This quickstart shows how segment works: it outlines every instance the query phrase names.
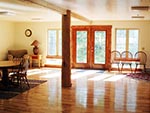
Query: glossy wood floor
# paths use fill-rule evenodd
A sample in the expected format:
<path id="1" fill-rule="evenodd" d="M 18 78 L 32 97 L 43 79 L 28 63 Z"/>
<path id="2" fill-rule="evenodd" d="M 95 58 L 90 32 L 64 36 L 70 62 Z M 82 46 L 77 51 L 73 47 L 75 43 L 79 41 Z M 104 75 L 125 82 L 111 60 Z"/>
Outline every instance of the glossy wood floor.
<path id="1" fill-rule="evenodd" d="M 72 80 L 72 88 L 61 88 L 61 69 L 40 68 L 42 69 L 33 69 L 28 71 L 28 79 L 34 78 L 35 79 L 45 79 L 48 81 L 40 85 L 11 99 L 5 100 L 7 99 L 0 100 L 0 113 L 150 113 L 150 82 L 139 80 L 135 80 L 125 77 L 125 75 L 114 72 L 109 73 L 107 72 L 102 73 L 102 71 L 98 70 L 82 70 L 78 69 L 78 70 L 73 69 L 71 78 Z"/>

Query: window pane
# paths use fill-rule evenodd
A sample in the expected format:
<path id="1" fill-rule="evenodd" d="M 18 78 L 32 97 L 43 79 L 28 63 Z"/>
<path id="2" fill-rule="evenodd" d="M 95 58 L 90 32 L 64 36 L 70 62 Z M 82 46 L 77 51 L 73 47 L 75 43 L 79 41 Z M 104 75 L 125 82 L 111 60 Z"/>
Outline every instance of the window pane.
<path id="1" fill-rule="evenodd" d="M 56 35 L 57 31 L 55 30 L 49 30 L 48 33 L 48 55 L 56 55 L 56 43 L 57 33 Z"/>
<path id="2" fill-rule="evenodd" d="M 126 50 L 129 51 L 134 55 L 136 51 L 137 52 L 138 51 L 138 47 L 139 35 L 139 30 L 135 29 L 122 29 L 122 30 L 120 29 L 116 31 L 117 35 L 116 33 L 116 51 L 117 49 L 120 53 L 121 52 Z"/>
<path id="3" fill-rule="evenodd" d="M 77 56 L 76 59 L 77 57 L 76 62 L 79 63 L 87 63 L 87 31 L 77 31 L 77 38 L 76 42 L 77 46 L 76 44 L 77 49 L 76 47 L 77 51 L 76 49 Z"/>
<path id="4" fill-rule="evenodd" d="M 105 64 L 105 48 L 106 36 L 106 32 L 104 31 L 95 31 L 95 33 L 94 37 L 95 35 L 94 40 L 94 63 L 97 64 L 101 64 L 99 63 L 104 64 Z"/>
<path id="5" fill-rule="evenodd" d="M 126 30 L 117 30 L 116 35 L 116 50 L 121 52 L 126 50 Z"/>
<path id="6" fill-rule="evenodd" d="M 138 51 L 138 36 L 139 38 L 138 34 L 139 36 L 139 31 L 137 30 L 129 30 L 129 51 L 133 52 L 132 53 L 132 54 L 136 54 L 134 53 Z"/>

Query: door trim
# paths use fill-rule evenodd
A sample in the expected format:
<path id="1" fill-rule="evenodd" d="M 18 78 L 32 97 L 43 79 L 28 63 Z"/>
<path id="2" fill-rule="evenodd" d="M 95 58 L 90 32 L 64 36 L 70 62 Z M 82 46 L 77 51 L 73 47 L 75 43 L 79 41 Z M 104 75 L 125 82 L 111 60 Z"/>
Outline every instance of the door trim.
<path id="1" fill-rule="evenodd" d="M 105 25 L 107 26 L 103 25 L 102 26 L 100 25 L 101 26 L 97 25 L 91 25 L 89 26 L 73 26 L 71 27 L 72 31 L 72 41 L 71 39 L 72 45 L 72 50 L 71 54 L 72 52 L 71 58 L 72 56 L 72 68 L 88 68 L 92 69 L 90 68 L 97 69 L 107 69 L 109 68 L 110 60 L 111 44 L 111 30 L 112 26 L 110 25 Z M 96 64 L 93 65 L 92 63 L 92 67 L 90 66 L 91 64 L 86 63 L 84 64 L 76 63 L 76 31 L 81 31 L 85 30 L 83 31 L 87 30 L 88 32 L 88 37 L 87 35 L 88 39 L 90 37 L 94 37 L 94 31 L 99 30 L 106 31 L 106 46 L 105 44 L 106 51 L 105 55 L 106 57 L 105 62 L 106 60 L 105 64 L 100 64 L 102 65 Z M 88 49 L 88 55 L 90 51 L 89 51 L 91 46 L 90 44 L 95 42 L 94 41 L 90 42 L 89 41 L 87 42 L 88 44 L 89 45 L 87 49 Z M 89 59 L 89 57 L 89 56 L 87 56 L 87 63 Z M 94 57 L 95 56 L 90 56 L 90 57 Z"/>

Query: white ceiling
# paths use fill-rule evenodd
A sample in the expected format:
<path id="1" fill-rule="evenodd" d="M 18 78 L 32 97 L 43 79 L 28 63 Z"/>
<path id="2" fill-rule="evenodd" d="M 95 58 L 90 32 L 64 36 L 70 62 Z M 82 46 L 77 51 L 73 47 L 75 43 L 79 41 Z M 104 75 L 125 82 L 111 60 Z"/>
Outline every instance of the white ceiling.
<path id="1" fill-rule="evenodd" d="M 76 13 L 89 19 L 90 20 L 150 20 L 150 9 L 145 11 L 133 10 L 131 10 L 131 6 L 150 6 L 150 0 L 46 0 L 44 1 L 48 2 L 64 9 L 68 9 Z M 0 12 L 9 12 L 9 14 L 7 13 L 4 14 L 0 13 L 0 19 L 2 20 L 21 21 L 61 21 L 61 14 L 55 11 L 53 11 L 47 8 L 28 2 L 31 0 L 0 0 Z M 135 16 L 136 15 L 144 16 L 146 18 L 136 19 L 131 18 L 131 16 Z M 36 0 L 39 1 L 43 1 L 45 0 Z"/>

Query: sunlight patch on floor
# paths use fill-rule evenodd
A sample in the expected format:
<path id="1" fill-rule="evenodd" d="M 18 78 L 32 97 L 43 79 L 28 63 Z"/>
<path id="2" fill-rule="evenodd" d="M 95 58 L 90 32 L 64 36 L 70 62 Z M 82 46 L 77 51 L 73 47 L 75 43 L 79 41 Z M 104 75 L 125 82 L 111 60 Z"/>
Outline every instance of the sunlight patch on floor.
<path id="1" fill-rule="evenodd" d="M 47 73 L 51 73 L 55 71 L 59 71 L 59 68 L 58 70 L 56 69 L 42 68 L 38 68 L 40 69 L 32 69 L 27 71 L 28 76 L 38 74 Z"/>
<path id="2" fill-rule="evenodd" d="M 126 77 L 126 75 L 116 75 L 114 76 L 113 76 L 104 80 L 105 81 L 117 81 Z"/>
<path id="3" fill-rule="evenodd" d="M 72 80 L 77 79 L 84 77 L 88 77 L 86 76 L 96 73 L 98 71 L 92 70 L 85 70 L 87 71 L 79 72 L 78 74 L 78 72 L 71 75 L 71 79 L 74 79 Z"/>
<path id="4" fill-rule="evenodd" d="M 71 72 L 71 78 L 72 80 L 81 79 L 79 78 L 87 77 L 87 80 L 92 81 L 97 81 L 101 80 L 108 81 L 116 81 L 121 79 L 125 77 L 127 75 L 121 75 L 123 74 L 116 75 L 116 73 L 111 73 L 106 71 L 104 72 L 100 72 L 100 70 L 92 70 L 76 69 L 72 69 Z M 40 68 L 38 69 L 34 69 L 28 70 L 28 76 L 33 75 L 40 74 L 44 74 L 40 77 L 43 78 L 52 78 L 61 77 L 61 71 L 62 70 L 58 69 L 44 68 Z M 93 78 L 90 78 L 92 74 L 96 75 L 91 77 Z"/>
<path id="5" fill-rule="evenodd" d="M 28 70 L 27 73 L 28 76 L 36 74 L 40 74 L 41 72 L 41 70 L 39 69 L 31 69 L 33 70 Z"/>
<path id="6" fill-rule="evenodd" d="M 100 75 L 89 79 L 87 80 L 97 81 L 102 80 L 106 78 L 113 76 L 109 74 L 100 74 Z"/>
<path id="7" fill-rule="evenodd" d="M 61 73 L 59 72 L 58 72 L 51 74 L 47 74 L 40 77 L 41 78 L 54 78 L 62 76 L 61 75 Z"/>

